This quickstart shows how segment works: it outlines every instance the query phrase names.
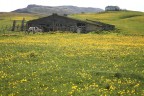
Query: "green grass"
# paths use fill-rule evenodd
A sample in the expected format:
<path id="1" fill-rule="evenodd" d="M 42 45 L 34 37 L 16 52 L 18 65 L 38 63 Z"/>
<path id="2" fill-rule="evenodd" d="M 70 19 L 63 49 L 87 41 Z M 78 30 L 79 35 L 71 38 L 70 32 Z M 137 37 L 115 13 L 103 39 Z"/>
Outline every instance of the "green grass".
<path id="1" fill-rule="evenodd" d="M 111 11 L 109 12 L 105 12 L 93 14 L 81 14 L 77 15 L 77 14 L 70 16 L 71 17 L 84 20 L 88 19 L 97 21 L 106 22 L 104 23 L 112 24 L 116 26 L 116 28 L 120 29 L 120 32 L 123 34 L 127 34 L 140 35 L 144 35 L 144 14 L 143 12 L 127 11 L 121 11 L 115 12 Z"/>
<path id="2" fill-rule="evenodd" d="M 136 35 L 144 35 L 144 14 L 143 12 L 129 11 L 120 11 L 116 12 L 110 11 L 111 12 L 106 12 L 91 14 L 78 14 L 70 15 L 70 17 L 78 19 L 86 20 L 87 19 L 98 21 L 104 22 L 105 23 L 112 24 L 116 26 L 116 28 L 120 30 L 119 32 L 123 34 Z M 32 14 L 16 13 L 0 13 L 0 28 L 3 27 L 8 26 L 12 26 L 13 20 L 17 20 L 17 24 L 21 25 L 21 21 L 24 17 L 26 20 L 26 21 L 39 18 L 39 17 L 43 17 L 36 14 Z"/>
<path id="3" fill-rule="evenodd" d="M 20 13 L 6 12 L 8 13 L 4 12 L 0 12 L 0 19 L 3 20 L 3 19 L 6 20 L 22 20 L 24 18 L 27 20 L 31 20 L 39 17 L 39 15 L 35 14 L 28 14 L 24 13 Z"/>
<path id="4" fill-rule="evenodd" d="M 73 18 L 88 19 L 101 21 L 107 23 L 116 25 L 116 28 L 118 28 L 120 33 L 91 34 L 94 33 L 84 34 L 60 33 L 47 34 L 49 33 L 29 34 L 25 34 L 22 32 L 13 32 L 1 30 L 0 35 L 0 96 L 143 96 L 144 94 L 144 54 L 144 36 L 143 22 L 144 18 L 143 13 L 140 12 L 123 11 L 119 12 L 107 12 L 95 14 L 82 14 L 72 15 Z M 20 21 L 24 16 L 28 20 L 38 18 L 38 16 L 30 14 L 6 13 L 0 13 L 0 27 L 6 25 L 10 25 L 12 21 L 16 19 Z"/>
<path id="5" fill-rule="evenodd" d="M 0 84 L 0 96 L 34 96 L 38 95 L 45 96 L 90 96 L 94 95 L 98 96 L 102 95 L 119 96 L 117 95 L 130 96 L 140 96 L 144 95 L 144 61 L 143 57 L 144 49 L 144 40 L 143 36 L 125 36 L 113 34 L 100 34 L 102 35 L 94 34 L 80 34 L 60 33 L 62 34 L 57 33 L 57 34 L 34 34 L 27 35 L 23 34 L 13 35 L 6 35 L 0 36 Z"/>
<path id="6" fill-rule="evenodd" d="M 18 13 L 6 12 L 8 13 L 4 12 L 0 12 L 0 28 L 3 27 L 9 26 L 7 27 L 12 26 L 13 22 L 13 20 L 16 20 L 17 22 L 17 24 L 21 24 L 21 19 L 22 21 L 24 17 L 26 21 L 34 19 L 39 18 L 39 16 L 35 14 L 30 14 Z"/>

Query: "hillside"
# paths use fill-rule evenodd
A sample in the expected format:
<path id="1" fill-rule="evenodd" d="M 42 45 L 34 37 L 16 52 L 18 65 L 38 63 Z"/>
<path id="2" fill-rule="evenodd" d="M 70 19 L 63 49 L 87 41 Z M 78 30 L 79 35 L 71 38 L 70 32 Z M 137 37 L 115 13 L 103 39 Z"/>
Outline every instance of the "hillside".
<path id="1" fill-rule="evenodd" d="M 26 13 L 33 13 L 37 14 L 50 15 L 54 13 L 61 14 L 61 15 L 66 14 L 75 14 L 84 12 L 85 13 L 93 13 L 102 12 L 103 10 L 99 8 L 84 7 L 70 6 L 54 6 L 56 7 L 52 6 L 48 6 L 36 5 L 28 5 L 26 8 L 18 9 L 11 12 Z"/>
<path id="2" fill-rule="evenodd" d="M 26 21 L 38 18 L 41 16 L 35 14 L 21 13 L 7 12 L 0 12 L 0 28 L 3 27 L 8 26 L 12 26 L 12 24 L 13 20 L 17 20 L 17 24 L 18 22 L 19 24 L 24 17 Z"/>
<path id="3" fill-rule="evenodd" d="M 100 21 L 106 23 L 112 24 L 116 26 L 117 29 L 119 29 L 120 33 L 125 34 L 129 34 L 144 35 L 144 14 L 143 12 L 127 11 L 120 11 L 116 12 L 108 12 L 94 13 L 76 14 L 70 15 L 68 16 L 73 18 L 85 20 L 87 19 L 96 21 Z M 33 14 L 27 13 L 16 13 L 10 12 L 12 13 L 0 13 L 0 27 L 6 25 L 10 25 L 8 26 L 12 25 L 13 20 L 17 20 L 17 21 L 21 22 L 21 21 L 24 17 L 26 20 L 26 21 L 38 18 L 40 18 L 44 15 Z"/>
<path id="4" fill-rule="evenodd" d="M 99 21 L 115 25 L 117 29 L 120 29 L 120 32 L 124 34 L 129 34 L 144 35 L 144 14 L 143 12 L 129 11 L 111 11 L 107 12 L 103 12 L 94 14 L 75 14 L 70 16 L 70 17 L 84 20 L 88 19 L 96 21 Z"/>

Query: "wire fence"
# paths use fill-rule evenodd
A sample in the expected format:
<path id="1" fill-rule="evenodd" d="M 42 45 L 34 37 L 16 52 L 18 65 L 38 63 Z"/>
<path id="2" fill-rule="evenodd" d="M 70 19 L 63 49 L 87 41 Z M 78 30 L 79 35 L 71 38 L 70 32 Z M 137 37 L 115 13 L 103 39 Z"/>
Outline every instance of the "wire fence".
<path id="1" fill-rule="evenodd" d="M 23 29 L 22 26 L 18 25 L 15 26 L 15 27 L 8 25 L 2 25 L 4 26 L 0 26 L 0 33 L 3 34 L 11 33 L 18 32 L 25 32 L 26 30 L 26 26 L 23 26 Z"/>

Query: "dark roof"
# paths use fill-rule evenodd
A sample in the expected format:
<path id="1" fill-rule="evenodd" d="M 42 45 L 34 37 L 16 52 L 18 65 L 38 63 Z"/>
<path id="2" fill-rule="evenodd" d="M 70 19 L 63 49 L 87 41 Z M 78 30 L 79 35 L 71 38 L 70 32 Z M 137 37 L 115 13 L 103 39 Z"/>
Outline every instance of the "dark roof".
<path id="1" fill-rule="evenodd" d="M 28 21 L 28 23 L 31 22 L 38 20 L 44 19 L 52 16 L 57 16 L 63 18 L 72 20 L 81 22 L 94 25 L 99 26 L 101 26 L 101 24 L 98 24 L 94 22 L 86 21 L 81 20 L 73 18 L 67 17 L 68 16 L 63 16 L 55 14 L 45 17 L 41 18 Z"/>

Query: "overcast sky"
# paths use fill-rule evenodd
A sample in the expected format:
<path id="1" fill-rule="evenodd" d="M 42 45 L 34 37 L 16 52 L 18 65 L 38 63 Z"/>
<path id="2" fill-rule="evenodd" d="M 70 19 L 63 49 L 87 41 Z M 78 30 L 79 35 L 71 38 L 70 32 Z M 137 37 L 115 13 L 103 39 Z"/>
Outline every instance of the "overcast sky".
<path id="1" fill-rule="evenodd" d="M 82 7 L 91 7 L 100 8 L 104 9 L 106 7 L 104 6 L 111 5 L 118 6 L 123 9 L 138 11 L 143 11 L 144 13 L 144 0 L 0 0 L 0 12 L 7 12 L 12 11 L 19 8 L 23 8 L 30 4 L 44 5 L 47 6 L 55 6 L 68 5 L 72 5 Z"/>

